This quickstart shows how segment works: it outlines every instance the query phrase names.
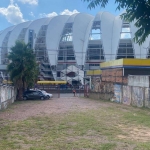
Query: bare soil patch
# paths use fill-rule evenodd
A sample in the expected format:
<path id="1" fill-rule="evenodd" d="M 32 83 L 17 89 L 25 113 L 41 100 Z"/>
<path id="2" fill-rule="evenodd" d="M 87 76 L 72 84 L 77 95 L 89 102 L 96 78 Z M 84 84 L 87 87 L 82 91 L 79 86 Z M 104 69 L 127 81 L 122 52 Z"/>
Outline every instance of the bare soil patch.
<path id="1" fill-rule="evenodd" d="M 118 135 L 118 138 L 123 139 L 129 139 L 133 141 L 148 142 L 150 141 L 150 128 L 146 127 L 138 126 L 137 127 L 133 126 L 127 127 L 126 125 L 126 127 L 123 125 L 119 125 L 118 127 L 123 130 L 124 133 L 128 133 L 125 135 Z"/>
<path id="2" fill-rule="evenodd" d="M 29 117 L 33 117 L 37 116 L 55 114 L 60 114 L 75 110 L 84 111 L 88 109 L 96 109 L 100 107 L 107 107 L 109 106 L 105 103 L 100 103 L 100 101 L 93 100 L 76 97 L 65 97 L 61 98 L 54 98 L 51 100 L 39 101 L 41 100 L 35 101 L 24 101 L 20 102 L 20 104 L 10 107 L 9 109 L 2 112 L 0 112 L 0 117 L 1 119 L 14 120 L 23 120 Z"/>

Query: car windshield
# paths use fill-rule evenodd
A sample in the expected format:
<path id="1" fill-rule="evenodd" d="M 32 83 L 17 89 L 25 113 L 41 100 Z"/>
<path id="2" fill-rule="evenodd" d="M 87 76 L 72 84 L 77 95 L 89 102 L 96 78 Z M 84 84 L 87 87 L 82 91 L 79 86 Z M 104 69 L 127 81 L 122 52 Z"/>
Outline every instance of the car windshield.
<path id="1" fill-rule="evenodd" d="M 47 92 L 45 91 L 40 91 L 45 94 Z"/>

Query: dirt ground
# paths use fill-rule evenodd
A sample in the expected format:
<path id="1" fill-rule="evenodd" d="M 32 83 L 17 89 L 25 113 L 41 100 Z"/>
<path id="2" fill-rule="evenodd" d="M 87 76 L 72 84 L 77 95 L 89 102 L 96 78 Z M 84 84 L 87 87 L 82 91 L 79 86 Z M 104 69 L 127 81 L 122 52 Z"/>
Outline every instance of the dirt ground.
<path id="1" fill-rule="evenodd" d="M 56 113 L 59 114 L 68 112 L 72 110 L 78 110 L 83 111 L 89 109 L 95 109 L 99 107 L 103 107 L 108 105 L 104 103 L 101 103 L 98 101 L 87 99 L 76 97 L 71 97 L 71 96 L 69 97 L 53 98 L 52 100 L 36 101 L 26 101 L 22 102 L 18 105 L 13 105 L 13 109 L 7 110 L 0 113 L 0 119 L 15 120 L 23 120 L 29 117 L 31 117 L 43 115 L 56 114 Z M 15 106 L 15 110 L 14 108 Z"/>
<path id="2" fill-rule="evenodd" d="M 86 111 L 92 109 L 100 109 L 106 107 L 106 108 L 111 107 L 117 108 L 117 107 L 122 111 L 128 112 L 129 111 L 134 109 L 134 110 L 138 111 L 139 108 L 134 108 L 130 106 L 123 105 L 119 105 L 115 103 L 107 102 L 109 103 L 98 100 L 86 99 L 85 98 L 73 97 L 72 95 L 68 95 L 68 97 L 54 98 L 50 100 L 26 101 L 17 102 L 7 109 L 3 111 L 0 112 L 0 119 L 2 119 L 18 121 L 26 119 L 29 117 L 33 117 L 59 114 L 68 113 L 72 111 Z M 129 133 L 126 135 L 118 135 L 119 140 L 120 139 L 129 139 L 137 141 L 148 142 L 149 142 L 150 136 L 150 128 L 141 126 L 136 126 L 136 127 L 131 125 L 130 127 L 120 123 L 121 124 L 117 126 L 125 133 Z M 131 150 L 133 149 L 132 147 Z"/>

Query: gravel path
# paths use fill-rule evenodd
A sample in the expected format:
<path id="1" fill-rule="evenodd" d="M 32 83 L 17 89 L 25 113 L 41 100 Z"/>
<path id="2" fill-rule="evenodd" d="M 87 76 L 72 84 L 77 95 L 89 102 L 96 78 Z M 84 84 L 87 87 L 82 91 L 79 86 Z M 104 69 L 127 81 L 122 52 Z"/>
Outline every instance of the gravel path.
<path id="1" fill-rule="evenodd" d="M 0 119 L 17 120 L 23 120 L 29 117 L 36 116 L 54 114 L 65 113 L 69 111 L 78 110 L 83 111 L 89 109 L 95 109 L 99 107 L 109 105 L 107 104 L 96 100 L 84 99 L 86 98 L 70 97 L 62 97 L 60 98 L 53 98 L 52 100 L 38 101 L 23 101 L 18 104 L 12 104 L 12 106 L 6 110 L 0 112 Z"/>

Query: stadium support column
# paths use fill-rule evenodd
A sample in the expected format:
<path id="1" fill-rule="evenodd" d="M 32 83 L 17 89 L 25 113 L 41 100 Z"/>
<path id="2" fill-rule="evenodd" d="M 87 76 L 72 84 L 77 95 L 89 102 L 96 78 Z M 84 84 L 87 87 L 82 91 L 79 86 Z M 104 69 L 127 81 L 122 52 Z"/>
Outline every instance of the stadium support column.
<path id="1" fill-rule="evenodd" d="M 83 78 L 83 83 L 85 86 L 85 78 L 84 80 L 85 76 L 85 72 L 84 61 L 84 57 L 83 59 L 84 55 L 84 42 L 86 42 L 82 39 L 80 39 L 82 43 L 82 49 L 81 62 L 81 67 L 84 73 Z"/>

